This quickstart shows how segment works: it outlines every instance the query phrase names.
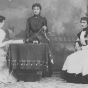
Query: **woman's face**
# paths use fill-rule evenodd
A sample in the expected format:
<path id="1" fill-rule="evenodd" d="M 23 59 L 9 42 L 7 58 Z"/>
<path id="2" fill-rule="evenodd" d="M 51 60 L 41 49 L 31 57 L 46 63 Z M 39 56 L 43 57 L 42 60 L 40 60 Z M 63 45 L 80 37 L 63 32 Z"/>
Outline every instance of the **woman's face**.
<path id="1" fill-rule="evenodd" d="M 0 21 L 0 27 L 1 29 L 4 25 L 4 21 L 1 23 Z"/>
<path id="2" fill-rule="evenodd" d="M 82 28 L 86 28 L 88 25 L 86 20 L 82 20 L 81 22 L 81 26 Z"/>
<path id="3" fill-rule="evenodd" d="M 36 7 L 33 8 L 33 12 L 36 16 L 37 15 L 40 13 L 40 8 L 36 6 Z"/>

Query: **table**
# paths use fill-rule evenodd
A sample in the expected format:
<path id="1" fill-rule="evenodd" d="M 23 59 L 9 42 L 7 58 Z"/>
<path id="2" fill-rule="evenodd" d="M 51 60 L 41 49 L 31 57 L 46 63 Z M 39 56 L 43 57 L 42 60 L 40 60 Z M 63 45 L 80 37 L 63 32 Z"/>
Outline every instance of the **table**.
<path id="1" fill-rule="evenodd" d="M 48 64 L 49 50 L 48 44 L 47 43 L 41 44 L 33 44 L 29 43 L 31 44 L 11 44 L 9 48 L 10 48 L 10 52 L 8 62 L 8 66 L 10 70 L 13 69 L 30 69 L 40 70 L 44 71 L 42 70 L 47 70 Z"/>

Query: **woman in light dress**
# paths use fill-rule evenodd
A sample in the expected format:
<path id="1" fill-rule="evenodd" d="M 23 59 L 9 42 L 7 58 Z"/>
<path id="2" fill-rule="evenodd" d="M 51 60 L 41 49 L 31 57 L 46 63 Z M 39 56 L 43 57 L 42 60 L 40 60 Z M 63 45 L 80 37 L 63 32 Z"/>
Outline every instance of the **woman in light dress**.
<path id="1" fill-rule="evenodd" d="M 5 49 L 4 48 L 13 42 L 11 41 L 13 40 L 5 41 L 4 41 L 6 34 L 2 28 L 4 24 L 5 18 L 4 16 L 0 16 L 0 83 L 9 83 L 7 82 L 12 83 L 17 81 L 15 77 L 10 73 L 9 74 L 9 70 L 7 66 L 7 62 L 6 57 L 7 53 Z"/>
<path id="2" fill-rule="evenodd" d="M 88 83 L 88 47 L 87 43 L 88 37 L 87 39 L 88 33 L 88 17 L 82 17 L 81 20 L 81 25 L 83 30 L 77 34 L 77 38 L 78 37 L 76 41 L 76 50 L 78 50 L 67 57 L 65 62 L 62 68 L 62 70 L 64 73 L 65 78 L 68 82 L 81 83 Z"/>

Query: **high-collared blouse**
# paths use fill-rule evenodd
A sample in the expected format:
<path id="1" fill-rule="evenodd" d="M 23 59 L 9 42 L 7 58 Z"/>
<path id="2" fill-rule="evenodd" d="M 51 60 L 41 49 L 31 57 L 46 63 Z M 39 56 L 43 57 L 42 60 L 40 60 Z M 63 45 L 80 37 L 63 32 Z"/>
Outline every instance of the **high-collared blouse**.
<path id="1" fill-rule="evenodd" d="M 84 39 L 87 38 L 88 34 L 88 27 L 86 28 L 85 28 L 80 32 L 77 34 L 77 38 L 78 37 L 80 41 L 79 40 L 80 44 L 81 45 L 87 45 L 87 40 Z"/>
<path id="2" fill-rule="evenodd" d="M 45 26 L 47 27 L 47 22 L 46 18 L 39 15 L 33 15 L 33 16 L 28 18 L 27 20 L 26 29 L 26 37 L 29 38 L 31 32 L 32 33 L 38 33 L 39 31 L 39 29 L 40 31 L 42 27 Z M 48 31 L 47 29 L 46 32 Z"/>

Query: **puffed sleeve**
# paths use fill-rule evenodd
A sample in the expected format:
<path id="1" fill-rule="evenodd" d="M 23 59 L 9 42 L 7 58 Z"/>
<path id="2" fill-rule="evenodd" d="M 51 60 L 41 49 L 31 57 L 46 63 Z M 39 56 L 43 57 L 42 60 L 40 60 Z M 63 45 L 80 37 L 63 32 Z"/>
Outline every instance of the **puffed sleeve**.
<path id="1" fill-rule="evenodd" d="M 43 25 L 44 26 L 46 26 L 47 27 L 47 21 L 45 17 L 44 16 Z M 46 32 L 48 32 L 48 27 L 47 29 Z"/>
<path id="2" fill-rule="evenodd" d="M 44 16 L 43 26 L 47 26 L 47 21 L 45 17 Z"/>
<path id="3" fill-rule="evenodd" d="M 4 30 L 0 29 L 0 43 L 2 43 L 4 41 L 6 34 Z"/>
<path id="4" fill-rule="evenodd" d="M 29 38 L 30 28 L 30 19 L 28 18 L 26 23 L 26 27 L 25 34 L 27 40 Z"/>
<path id="5" fill-rule="evenodd" d="M 86 34 L 88 37 L 88 31 L 87 29 Z"/>

